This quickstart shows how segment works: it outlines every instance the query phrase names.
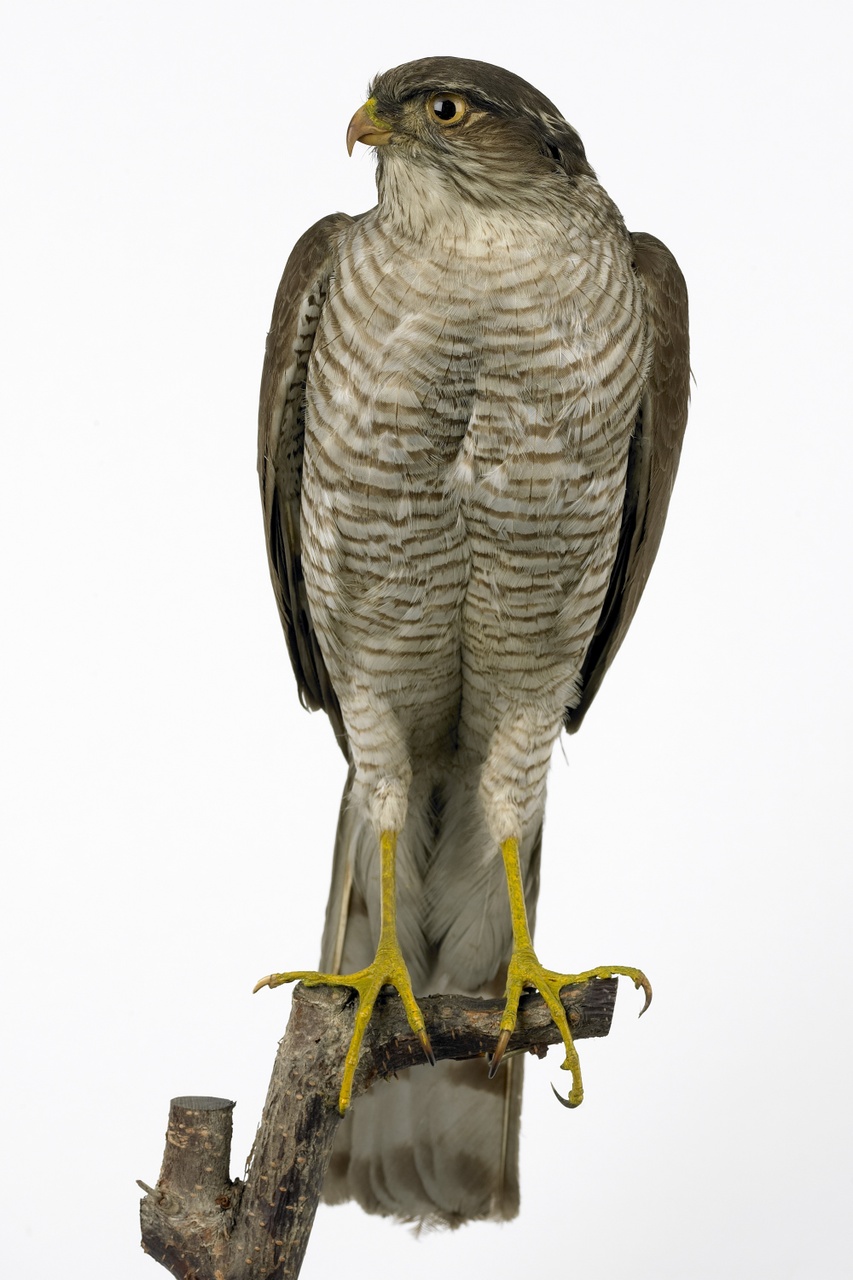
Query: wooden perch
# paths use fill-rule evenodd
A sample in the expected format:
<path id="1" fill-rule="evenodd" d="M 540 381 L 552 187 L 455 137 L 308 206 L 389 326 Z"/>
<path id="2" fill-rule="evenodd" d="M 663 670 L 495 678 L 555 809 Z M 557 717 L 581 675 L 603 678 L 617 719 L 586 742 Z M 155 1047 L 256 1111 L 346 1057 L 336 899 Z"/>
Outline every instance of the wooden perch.
<path id="1" fill-rule="evenodd" d="M 349 991 L 330 987 L 307 988 L 300 984 L 294 991 L 291 1016 L 275 1062 L 261 1124 L 254 1142 L 245 1183 L 229 1178 L 233 1102 L 221 1098 L 186 1097 L 172 1099 L 163 1162 L 156 1189 L 139 1184 L 147 1193 L 141 1204 L 142 1248 L 180 1280 L 295 1280 L 300 1270 L 339 1122 L 337 1102 L 343 1063 L 352 1033 L 356 1002 Z M 436 1059 L 467 1059 L 493 1052 L 505 1001 L 438 995 L 419 1000 Z M 381 996 L 368 1029 L 353 1092 L 354 1101 L 377 1081 L 407 1067 L 426 1066 L 417 1037 L 410 1029 L 396 992 Z M 609 1032 L 618 980 L 606 979 L 564 989 L 562 997 L 575 1038 L 603 1036 Z M 533 993 L 523 995 L 509 1052 L 530 1051 L 540 1056 L 561 1039 L 541 996 Z"/>

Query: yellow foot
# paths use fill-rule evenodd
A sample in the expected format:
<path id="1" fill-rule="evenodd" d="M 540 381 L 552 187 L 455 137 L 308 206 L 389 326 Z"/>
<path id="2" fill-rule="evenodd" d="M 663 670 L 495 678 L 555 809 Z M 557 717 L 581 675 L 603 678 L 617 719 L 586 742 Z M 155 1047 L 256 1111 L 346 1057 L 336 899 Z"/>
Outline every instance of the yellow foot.
<path id="1" fill-rule="evenodd" d="M 573 1109 L 583 1101 L 583 1088 L 579 1060 L 559 993 L 566 987 L 584 983 L 592 979 L 604 979 L 619 975 L 630 977 L 636 987 L 644 990 L 645 1000 L 640 1017 L 649 1006 L 652 996 L 651 984 L 639 969 L 619 966 L 608 967 L 604 966 L 573 975 L 561 974 L 545 969 L 538 959 L 531 945 L 514 946 L 508 969 L 505 1010 L 500 1024 L 501 1028 L 495 1051 L 490 1064 L 489 1074 L 492 1078 L 498 1069 L 516 1025 L 519 1000 L 523 989 L 532 987 L 538 990 L 543 997 L 561 1034 L 567 1055 L 561 1069 L 571 1071 L 572 1084 L 567 1100 L 555 1093 L 563 1105 Z"/>
<path id="2" fill-rule="evenodd" d="M 290 972 L 270 975 L 260 980 L 254 988 L 255 993 L 264 986 L 274 988 L 286 983 L 300 980 L 307 986 L 347 986 L 358 992 L 359 1001 L 353 1034 L 346 1057 L 338 1104 L 342 1116 L 350 1105 L 354 1077 L 364 1036 L 377 998 L 383 987 L 389 983 L 397 990 L 402 1000 L 410 1026 L 418 1036 L 426 1058 L 434 1066 L 435 1059 L 422 1015 L 413 994 L 408 971 L 398 945 L 380 940 L 375 959 L 371 965 L 356 973 L 344 975 L 325 974 L 313 971 Z"/>

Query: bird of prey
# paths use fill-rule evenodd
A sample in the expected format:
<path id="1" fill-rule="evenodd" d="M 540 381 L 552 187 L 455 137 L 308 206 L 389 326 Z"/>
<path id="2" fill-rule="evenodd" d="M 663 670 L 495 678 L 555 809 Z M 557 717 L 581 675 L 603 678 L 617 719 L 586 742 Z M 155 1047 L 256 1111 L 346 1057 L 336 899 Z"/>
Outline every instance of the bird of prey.
<path id="1" fill-rule="evenodd" d="M 378 204 L 362 215 L 331 214 L 306 232 L 292 251 L 275 302 L 260 393 L 259 472 L 271 577 L 302 702 L 327 712 L 350 767 L 338 828 L 320 971 L 275 973 L 257 986 L 294 980 L 351 987 L 359 994 L 355 1031 L 345 1065 L 339 1105 L 346 1112 L 365 1027 L 382 986 L 395 987 L 428 1059 L 433 1055 L 415 993 L 446 991 L 506 996 L 500 1039 L 488 1074 L 482 1062 L 443 1063 L 366 1094 L 343 1123 L 324 1192 L 329 1200 L 355 1198 L 368 1210 L 443 1225 L 516 1213 L 521 1061 L 505 1053 L 524 987 L 542 993 L 563 1036 L 573 1106 L 583 1097 L 578 1059 L 558 993 L 570 983 L 623 973 L 652 994 L 639 969 L 608 965 L 572 975 L 545 969 L 532 946 L 548 766 L 560 729 L 577 730 L 631 622 L 659 545 L 686 423 L 689 378 L 686 285 L 671 252 L 651 235 L 630 232 L 589 165 L 579 136 L 550 101 L 524 80 L 496 65 L 434 56 L 381 73 L 348 126 L 347 143 L 376 147 Z"/>

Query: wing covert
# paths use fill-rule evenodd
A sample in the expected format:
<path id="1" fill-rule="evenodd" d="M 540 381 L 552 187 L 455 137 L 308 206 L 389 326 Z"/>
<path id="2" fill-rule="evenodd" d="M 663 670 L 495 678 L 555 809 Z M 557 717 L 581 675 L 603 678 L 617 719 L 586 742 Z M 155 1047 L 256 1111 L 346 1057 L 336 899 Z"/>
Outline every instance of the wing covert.
<path id="1" fill-rule="evenodd" d="M 288 260 L 275 300 L 262 374 L 259 411 L 258 468 L 270 574 L 302 705 L 327 711 L 344 754 L 348 756 L 348 745 L 337 697 L 330 681 L 311 619 L 301 564 L 300 510 L 305 420 L 305 391 L 308 366 L 317 327 L 336 260 L 338 232 L 354 220 L 341 212 L 320 220 L 299 239 Z"/>
<path id="2" fill-rule="evenodd" d="M 570 732 L 577 731 L 633 619 L 659 546 L 678 465 L 687 418 L 689 383 L 688 305 L 686 283 L 674 257 L 662 242 L 647 233 L 632 233 L 635 270 L 643 283 L 653 347 L 651 368 L 630 447 L 621 528 L 617 553 L 601 615 L 582 670 L 582 692 L 578 706 L 565 709 L 565 727 Z"/>

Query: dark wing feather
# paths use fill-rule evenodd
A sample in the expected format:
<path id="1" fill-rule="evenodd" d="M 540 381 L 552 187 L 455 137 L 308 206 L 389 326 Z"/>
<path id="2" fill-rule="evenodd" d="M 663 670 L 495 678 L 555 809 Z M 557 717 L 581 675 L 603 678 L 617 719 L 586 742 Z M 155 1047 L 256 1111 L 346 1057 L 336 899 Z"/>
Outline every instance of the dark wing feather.
<path id="1" fill-rule="evenodd" d="M 318 222 L 300 238 L 289 257 L 275 301 L 262 375 L 259 411 L 258 465 L 270 574 L 302 705 L 327 711 L 344 754 L 348 756 L 348 746 L 338 701 L 330 681 L 311 620 L 301 563 L 300 506 L 303 456 L 306 376 L 314 338 L 336 259 L 338 232 L 353 221 L 345 214 L 334 214 Z"/>
<path id="2" fill-rule="evenodd" d="M 635 613 L 659 547 L 678 464 L 687 417 L 689 386 L 688 308 L 686 284 L 677 263 L 665 245 L 647 233 L 633 233 L 635 270 L 644 284 L 653 349 L 649 381 L 641 403 L 629 453 L 620 539 L 608 589 L 594 637 L 582 668 L 581 698 L 576 707 L 566 709 L 565 724 L 569 733 L 577 730 L 622 642 Z"/>

